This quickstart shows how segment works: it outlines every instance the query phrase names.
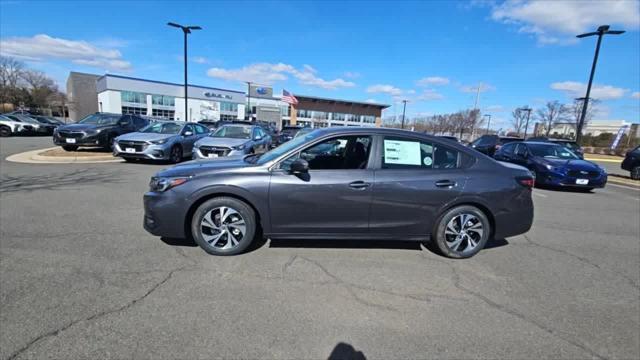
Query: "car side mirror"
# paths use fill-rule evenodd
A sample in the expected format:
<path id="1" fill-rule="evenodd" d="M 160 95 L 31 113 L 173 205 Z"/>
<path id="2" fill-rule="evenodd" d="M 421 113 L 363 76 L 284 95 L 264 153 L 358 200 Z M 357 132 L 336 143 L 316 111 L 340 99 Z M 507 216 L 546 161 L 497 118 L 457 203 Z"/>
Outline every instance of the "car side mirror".
<path id="1" fill-rule="evenodd" d="M 262 140 L 262 137 L 259 135 L 257 135 L 254 137 L 254 141 L 258 141 Z"/>
<path id="2" fill-rule="evenodd" d="M 290 172 L 294 174 L 304 174 L 308 173 L 309 169 L 309 165 L 307 161 L 303 159 L 296 159 L 290 166 Z"/>
<path id="3" fill-rule="evenodd" d="M 191 131 L 185 131 L 183 135 L 186 136 L 192 136 L 193 134 L 193 132 Z"/>

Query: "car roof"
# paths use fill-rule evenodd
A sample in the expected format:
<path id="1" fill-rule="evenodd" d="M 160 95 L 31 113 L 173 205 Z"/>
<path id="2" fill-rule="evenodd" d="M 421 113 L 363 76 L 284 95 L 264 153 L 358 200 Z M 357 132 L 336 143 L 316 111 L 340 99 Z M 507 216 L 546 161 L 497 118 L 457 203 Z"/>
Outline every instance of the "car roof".
<path id="1" fill-rule="evenodd" d="M 529 144 L 543 145 L 550 146 L 562 146 L 560 145 L 552 143 L 554 142 L 542 141 L 522 141 L 522 143 Z"/>

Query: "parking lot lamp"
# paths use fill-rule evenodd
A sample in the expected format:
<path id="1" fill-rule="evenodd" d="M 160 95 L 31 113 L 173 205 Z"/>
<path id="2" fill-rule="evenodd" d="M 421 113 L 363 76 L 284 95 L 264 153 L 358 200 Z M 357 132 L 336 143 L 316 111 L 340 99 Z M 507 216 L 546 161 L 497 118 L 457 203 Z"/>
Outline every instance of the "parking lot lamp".
<path id="1" fill-rule="evenodd" d="M 405 118 L 406 106 L 407 100 L 402 100 L 403 104 L 403 111 L 401 125 L 401 129 L 404 129 Z"/>
<path id="2" fill-rule="evenodd" d="M 192 30 L 199 30 L 203 29 L 199 26 L 185 26 L 181 25 L 171 22 L 170 21 L 167 25 L 178 28 L 182 30 L 184 35 L 184 91 L 185 111 L 184 115 L 185 121 L 189 121 L 188 108 L 188 81 L 187 70 L 188 66 L 187 51 L 187 35 L 191 33 Z"/>
<path id="3" fill-rule="evenodd" d="M 578 38 L 583 38 L 593 36 L 598 36 L 594 57 L 591 69 L 590 76 L 588 83 L 584 102 L 582 108 L 580 119 L 576 131 L 576 142 L 580 144 L 582 136 L 582 130 L 587 110 L 590 97 L 590 93 L 591 89 L 600 48 L 603 36 L 607 34 L 616 35 L 624 33 L 626 31 L 618 30 L 609 30 L 610 26 L 608 25 L 602 25 L 594 32 L 586 33 L 575 36 Z"/>
<path id="4" fill-rule="evenodd" d="M 487 135 L 489 132 L 490 127 L 491 115 L 489 114 L 485 114 L 484 117 L 488 117 L 488 123 L 486 133 Z"/>

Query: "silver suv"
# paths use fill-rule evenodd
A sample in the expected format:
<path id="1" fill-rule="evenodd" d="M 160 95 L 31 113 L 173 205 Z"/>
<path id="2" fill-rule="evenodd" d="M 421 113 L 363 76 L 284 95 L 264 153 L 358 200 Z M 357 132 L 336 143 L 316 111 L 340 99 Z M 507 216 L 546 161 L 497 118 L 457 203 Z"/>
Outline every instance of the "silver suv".
<path id="1" fill-rule="evenodd" d="M 30 124 L 19 121 L 15 119 L 12 119 L 4 115 L 0 115 L 0 137 L 6 137 L 19 134 L 32 133 L 35 131 L 34 127 Z"/>
<path id="2" fill-rule="evenodd" d="M 262 153 L 268 151 L 272 140 L 270 135 L 259 126 L 247 124 L 231 124 L 220 127 L 208 136 L 196 142 L 193 154 L 193 159 L 198 159 L 213 158 L 227 156 L 234 156 L 257 153 Z"/>
<path id="3" fill-rule="evenodd" d="M 122 157 L 127 161 L 131 161 L 139 159 L 160 160 L 168 160 L 173 163 L 178 163 L 185 157 L 192 157 L 193 146 L 195 142 L 209 134 L 209 129 L 202 125 L 191 123 L 168 121 L 164 121 L 151 124 L 137 132 L 125 134 L 117 137 L 114 142 L 114 155 Z"/>

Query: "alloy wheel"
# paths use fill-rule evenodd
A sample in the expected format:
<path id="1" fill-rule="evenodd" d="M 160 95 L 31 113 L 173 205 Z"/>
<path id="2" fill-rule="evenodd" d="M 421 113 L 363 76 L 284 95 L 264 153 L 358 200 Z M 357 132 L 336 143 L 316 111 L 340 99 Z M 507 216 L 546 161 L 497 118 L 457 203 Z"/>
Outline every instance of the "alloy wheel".
<path id="1" fill-rule="evenodd" d="M 210 246 L 224 250 L 231 249 L 237 246 L 244 238 L 246 231 L 246 227 L 245 220 L 238 211 L 230 207 L 216 207 L 206 213 L 203 218 L 200 225 L 200 230 L 203 238 Z"/>
<path id="2" fill-rule="evenodd" d="M 478 246 L 478 244 L 482 239 L 484 232 L 484 227 L 482 221 L 475 215 L 468 213 L 460 213 L 452 218 L 448 223 L 445 230 L 446 245 L 451 250 L 462 254 L 470 252 Z"/>

